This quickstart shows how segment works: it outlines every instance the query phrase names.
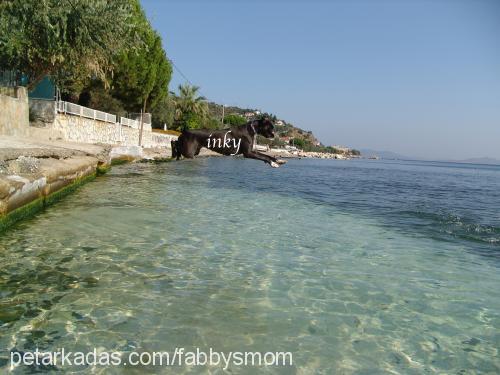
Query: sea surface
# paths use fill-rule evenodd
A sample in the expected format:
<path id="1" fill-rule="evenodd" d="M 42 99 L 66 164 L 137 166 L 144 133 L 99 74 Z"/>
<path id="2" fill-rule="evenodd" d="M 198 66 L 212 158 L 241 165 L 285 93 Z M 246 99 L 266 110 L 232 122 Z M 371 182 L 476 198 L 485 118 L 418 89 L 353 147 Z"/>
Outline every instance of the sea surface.
<path id="1" fill-rule="evenodd" d="M 131 164 L 117 167 L 33 218 L 0 235 L 0 373 L 9 368 L 9 353 L 63 348 L 74 351 L 171 351 L 178 348 L 224 351 L 293 352 L 292 367 L 220 367 L 68 367 L 18 366 L 13 373 L 61 370 L 78 373 L 183 373 L 378 374 L 500 374 L 500 167 L 420 161 L 292 160 L 277 170 L 257 161 L 231 158 L 204 158 L 161 164 Z"/>

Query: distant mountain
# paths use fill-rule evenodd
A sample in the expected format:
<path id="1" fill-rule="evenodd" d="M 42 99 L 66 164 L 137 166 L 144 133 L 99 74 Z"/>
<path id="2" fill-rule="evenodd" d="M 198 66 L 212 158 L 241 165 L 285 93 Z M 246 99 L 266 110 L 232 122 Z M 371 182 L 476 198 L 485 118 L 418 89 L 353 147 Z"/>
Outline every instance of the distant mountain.
<path id="1" fill-rule="evenodd" d="M 414 160 L 415 158 L 410 157 L 393 152 L 389 151 L 379 151 L 371 149 L 360 149 L 362 157 L 370 157 L 374 156 L 378 157 L 382 159 L 397 160 Z"/>
<path id="2" fill-rule="evenodd" d="M 312 131 L 301 129 L 286 121 L 278 118 L 274 115 L 269 113 L 261 113 L 260 110 L 248 108 L 242 108 L 235 106 L 224 106 L 224 115 L 236 114 L 246 118 L 247 120 L 253 118 L 258 115 L 268 115 L 276 124 L 275 130 L 278 137 L 281 138 L 285 137 L 287 139 L 303 140 L 307 144 L 319 146 L 320 142 L 315 136 Z M 212 102 L 208 102 L 209 112 L 212 117 L 220 119 L 222 116 L 222 105 Z M 259 141 L 267 145 L 266 140 L 261 138 Z"/>
<path id="3" fill-rule="evenodd" d="M 500 160 L 492 158 L 486 157 L 482 157 L 480 158 L 471 158 L 463 160 L 458 160 L 457 162 L 463 163 L 480 164 L 500 165 Z"/>
<path id="4" fill-rule="evenodd" d="M 381 159 L 396 160 L 419 160 L 436 161 L 451 162 L 460 163 L 481 164 L 496 165 L 500 165 L 500 160 L 488 157 L 472 158 L 462 160 L 450 159 L 425 159 L 416 157 L 412 157 L 399 154 L 394 152 L 388 151 L 379 151 L 371 149 L 360 149 L 361 153 L 363 157 L 367 157 L 376 156 Z"/>

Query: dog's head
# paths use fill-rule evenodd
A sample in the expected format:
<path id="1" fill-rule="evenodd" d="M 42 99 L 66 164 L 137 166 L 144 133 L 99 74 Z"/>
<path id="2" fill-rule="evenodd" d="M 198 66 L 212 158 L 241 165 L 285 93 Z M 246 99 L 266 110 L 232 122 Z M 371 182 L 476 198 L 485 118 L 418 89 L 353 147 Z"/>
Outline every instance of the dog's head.
<path id="1" fill-rule="evenodd" d="M 263 118 L 265 119 L 260 119 L 255 121 L 254 123 L 255 129 L 258 134 L 263 136 L 267 138 L 274 138 L 274 126 L 272 122 L 267 118 Z"/>

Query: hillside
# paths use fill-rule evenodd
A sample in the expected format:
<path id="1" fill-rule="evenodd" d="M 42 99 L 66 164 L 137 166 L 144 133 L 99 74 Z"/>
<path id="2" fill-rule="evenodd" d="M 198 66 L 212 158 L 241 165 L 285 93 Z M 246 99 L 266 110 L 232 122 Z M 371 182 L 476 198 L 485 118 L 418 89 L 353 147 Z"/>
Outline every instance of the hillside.
<path id="1" fill-rule="evenodd" d="M 342 153 L 358 155 L 358 151 L 347 148 L 338 148 L 323 145 L 311 131 L 302 129 L 282 119 L 277 118 L 275 115 L 268 113 L 263 113 L 258 110 L 249 108 L 242 108 L 234 106 L 226 106 L 224 109 L 225 120 L 228 116 L 235 115 L 240 116 L 246 120 L 257 118 L 262 116 L 271 118 L 275 124 L 275 132 L 277 137 L 273 140 L 266 139 L 262 137 L 258 137 L 259 144 L 266 144 L 272 147 L 283 147 L 287 145 L 295 146 L 306 151 L 312 151 L 332 153 Z M 209 104 L 209 112 L 212 117 L 222 119 L 222 105 L 211 102 Z"/>

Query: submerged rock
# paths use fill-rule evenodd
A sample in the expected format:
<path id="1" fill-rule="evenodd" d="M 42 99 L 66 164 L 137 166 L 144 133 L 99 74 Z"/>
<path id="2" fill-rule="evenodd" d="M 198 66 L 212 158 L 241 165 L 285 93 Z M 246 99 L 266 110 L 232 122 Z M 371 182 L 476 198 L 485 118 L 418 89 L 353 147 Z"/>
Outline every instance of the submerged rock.
<path id="1" fill-rule="evenodd" d="M 3 323 L 7 323 L 19 320 L 22 317 L 26 310 L 22 307 L 20 306 L 17 306 L 13 307 L 0 307 L 0 322 Z"/>

